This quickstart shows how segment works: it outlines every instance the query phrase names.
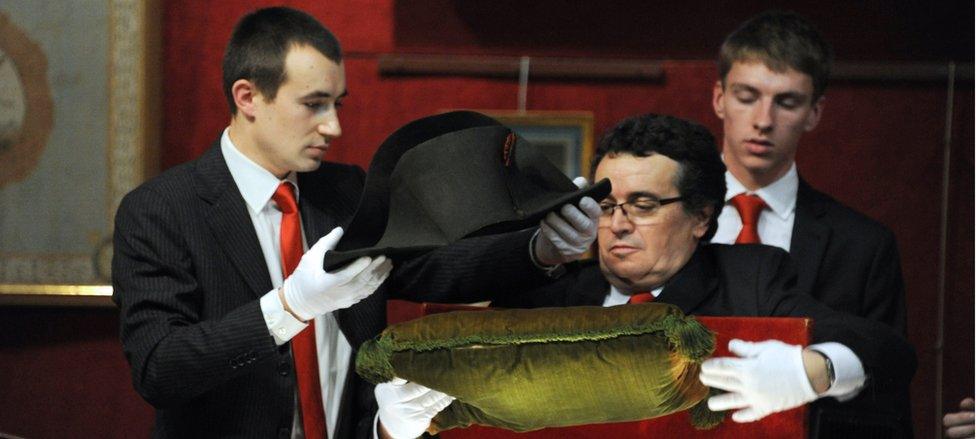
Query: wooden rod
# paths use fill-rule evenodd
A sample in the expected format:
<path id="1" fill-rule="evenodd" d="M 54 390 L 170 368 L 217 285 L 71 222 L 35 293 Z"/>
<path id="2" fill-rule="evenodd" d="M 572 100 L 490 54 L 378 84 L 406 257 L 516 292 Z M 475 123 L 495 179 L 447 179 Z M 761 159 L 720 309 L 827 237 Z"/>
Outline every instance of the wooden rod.
<path id="1" fill-rule="evenodd" d="M 511 56 L 384 54 L 379 56 L 379 73 L 388 76 L 468 76 L 518 79 L 522 58 Z M 616 59 L 530 57 L 530 77 L 537 79 L 602 80 L 662 81 L 665 77 L 663 61 Z M 870 82 L 945 82 L 948 72 L 948 63 L 861 62 L 836 62 L 832 70 L 831 79 L 841 81 Z M 957 80 L 970 81 L 974 79 L 973 63 L 957 64 L 955 72 Z"/>
<path id="2" fill-rule="evenodd" d="M 382 75 L 395 76 L 472 76 L 485 77 L 518 78 L 522 57 L 517 57 L 389 54 L 379 56 L 379 70 Z M 537 79 L 563 79 L 578 80 L 583 79 L 616 80 L 661 81 L 664 77 L 664 71 L 661 63 L 656 61 L 530 57 L 530 77 Z"/>
<path id="3" fill-rule="evenodd" d="M 887 62 L 836 62 L 832 69 L 831 80 L 848 81 L 883 82 L 893 81 L 904 82 L 946 82 L 949 75 L 949 63 L 909 63 Z M 956 65 L 955 74 L 957 80 L 973 81 L 974 75 L 973 63 Z"/>

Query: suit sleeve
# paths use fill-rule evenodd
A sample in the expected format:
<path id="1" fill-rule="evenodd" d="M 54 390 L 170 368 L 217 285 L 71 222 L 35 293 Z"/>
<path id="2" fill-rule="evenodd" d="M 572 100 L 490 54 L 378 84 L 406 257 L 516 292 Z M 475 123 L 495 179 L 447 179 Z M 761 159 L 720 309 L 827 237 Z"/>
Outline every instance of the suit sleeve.
<path id="1" fill-rule="evenodd" d="M 796 272 L 793 264 L 786 252 L 769 252 L 770 261 L 759 264 L 759 305 L 762 315 L 782 317 L 809 317 L 813 319 L 813 339 L 815 343 L 835 342 L 845 345 L 856 354 L 864 366 L 867 382 L 864 392 L 889 391 L 893 389 L 907 389 L 918 365 L 914 349 L 901 334 L 885 324 L 835 311 L 804 293 L 796 291 Z M 764 272 L 764 267 L 776 267 Z"/>
<path id="2" fill-rule="evenodd" d="M 389 293 L 393 297 L 416 301 L 451 303 L 467 303 L 493 299 L 509 291 L 525 291 L 545 284 L 551 280 L 535 267 L 530 258 L 528 250 L 531 237 L 535 229 L 529 229 L 518 232 L 464 239 L 405 262 L 396 267 L 387 284 Z"/>
<path id="3" fill-rule="evenodd" d="M 865 317 L 877 321 L 887 323 L 903 335 L 907 335 L 907 322 L 905 298 L 905 289 L 897 246 L 894 236 L 890 231 L 886 230 L 884 236 L 874 255 L 864 290 L 862 308 L 866 313 Z"/>
<path id="4" fill-rule="evenodd" d="M 151 404 L 160 408 L 180 404 L 249 371 L 252 366 L 275 353 L 275 345 L 264 321 L 257 299 L 226 313 L 219 319 L 202 321 L 200 312 L 204 299 L 204 291 L 195 274 L 186 243 L 176 223 L 174 210 L 164 197 L 143 188 L 126 196 L 117 212 L 114 238 L 113 277 L 113 299 L 120 308 L 121 338 L 125 355 L 130 365 L 135 389 Z"/>

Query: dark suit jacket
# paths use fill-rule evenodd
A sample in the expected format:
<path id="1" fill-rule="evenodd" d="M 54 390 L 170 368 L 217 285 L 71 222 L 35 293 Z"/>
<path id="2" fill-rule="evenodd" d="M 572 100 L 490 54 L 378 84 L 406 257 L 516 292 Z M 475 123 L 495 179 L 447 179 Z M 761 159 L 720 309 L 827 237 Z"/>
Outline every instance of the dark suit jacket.
<path id="1" fill-rule="evenodd" d="M 686 314 L 716 316 L 743 316 L 810 317 L 814 319 L 813 338 L 815 342 L 835 341 L 848 346 L 857 354 L 864 366 L 869 381 L 857 399 L 871 400 L 876 406 L 874 412 L 865 414 L 870 419 L 880 416 L 888 418 L 875 437 L 894 437 L 911 434 L 906 391 L 917 366 L 913 348 L 900 334 L 885 325 L 834 311 L 797 289 L 795 270 L 789 256 L 780 249 L 761 245 L 743 245 L 733 246 L 712 244 L 701 247 L 681 270 L 666 285 L 656 301 L 678 305 Z M 493 306 L 506 307 L 521 307 L 601 305 L 610 287 L 594 261 L 571 267 L 566 276 L 551 285 L 529 291 L 513 290 L 494 299 Z M 831 434 L 820 437 L 844 437 L 855 434 L 852 430 L 838 430 L 831 426 Z M 891 419 L 896 419 L 899 432 L 890 431 Z M 812 429 L 827 432 L 827 427 L 812 425 Z"/>
<path id="2" fill-rule="evenodd" d="M 263 318 L 258 299 L 273 287 L 246 205 L 226 166 L 218 142 L 198 159 L 174 168 L 134 190 L 123 199 L 116 217 L 113 268 L 114 301 L 120 306 L 121 338 L 136 390 L 156 409 L 155 437 L 289 437 L 293 418 L 295 382 L 290 344 L 276 346 Z M 527 250 L 530 233 L 524 232 L 502 238 L 488 237 L 450 246 L 398 266 L 383 288 L 351 308 L 334 312 L 339 325 L 354 350 L 385 327 L 385 303 L 389 290 L 413 300 L 443 300 L 451 291 L 468 291 L 475 295 L 498 287 L 507 288 L 511 278 L 540 285 L 546 278 L 532 270 Z M 324 162 L 317 171 L 299 174 L 300 210 L 307 241 L 313 243 L 336 226 L 345 225 L 354 213 L 364 181 L 361 168 Z M 334 438 L 369 436 L 376 408 L 371 385 L 360 379 L 350 366 Z M 475 269 L 489 259 L 497 261 L 495 274 Z"/>
<path id="3" fill-rule="evenodd" d="M 800 290 L 809 292 L 820 301 L 834 309 L 885 323 L 906 335 L 906 310 L 904 285 L 896 242 L 893 233 L 881 224 L 841 204 L 829 196 L 814 189 L 800 178 L 790 252 L 797 266 Z"/>
<path id="4" fill-rule="evenodd" d="M 825 194 L 814 189 L 801 178 L 797 195 L 796 213 L 790 251 L 798 269 L 800 290 L 807 291 L 820 301 L 834 309 L 887 324 L 903 334 L 907 334 L 905 291 L 895 236 L 887 227 L 847 207 Z M 861 397 L 842 405 L 831 399 L 820 402 L 814 412 L 814 426 L 823 425 L 825 429 L 831 426 L 847 425 L 848 431 L 867 422 L 862 415 L 860 420 L 850 414 L 870 412 L 875 404 L 874 399 Z"/>

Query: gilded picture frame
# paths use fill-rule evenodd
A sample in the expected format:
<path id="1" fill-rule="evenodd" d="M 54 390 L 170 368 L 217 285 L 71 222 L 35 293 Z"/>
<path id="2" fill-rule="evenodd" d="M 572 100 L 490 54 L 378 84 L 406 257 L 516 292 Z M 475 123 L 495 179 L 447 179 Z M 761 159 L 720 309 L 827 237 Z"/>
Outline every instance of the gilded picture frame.
<path id="1" fill-rule="evenodd" d="M 7 168 L 0 168 L 0 235 L 0 279 L 0 305 L 62 305 L 111 306 L 111 240 L 115 212 L 123 196 L 155 172 L 160 124 L 157 86 L 160 11 L 158 0 L 85 0 L 83 7 L 65 8 L 62 3 L 12 0 L 0 6 L 0 95 L 8 99 L 0 105 L 0 154 L 9 153 Z"/>

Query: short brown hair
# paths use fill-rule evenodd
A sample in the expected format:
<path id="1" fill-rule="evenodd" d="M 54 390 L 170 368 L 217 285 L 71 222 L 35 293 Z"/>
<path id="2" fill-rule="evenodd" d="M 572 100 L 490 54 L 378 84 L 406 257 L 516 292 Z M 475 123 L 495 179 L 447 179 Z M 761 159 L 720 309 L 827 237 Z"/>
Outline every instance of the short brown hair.
<path id="1" fill-rule="evenodd" d="M 791 68 L 808 75 L 812 78 L 814 90 L 811 106 L 824 94 L 830 74 L 833 55 L 831 47 L 809 21 L 796 13 L 777 11 L 767 11 L 748 20 L 726 38 L 721 47 L 718 62 L 719 75 L 724 87 L 727 75 L 736 61 L 760 61 L 773 71 L 782 72 Z"/>
<path id="2" fill-rule="evenodd" d="M 328 59 L 339 64 L 342 59 L 342 52 L 338 41 L 334 35 L 317 20 L 305 12 L 285 7 L 272 7 L 256 10 L 243 17 L 236 25 L 223 58 L 222 68 L 224 92 L 232 114 L 236 114 L 237 110 L 232 91 L 233 83 L 240 79 L 252 80 L 259 92 L 269 100 L 273 100 L 280 86 L 285 80 L 285 58 L 292 47 L 306 45 L 313 47 Z"/>

